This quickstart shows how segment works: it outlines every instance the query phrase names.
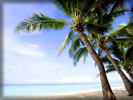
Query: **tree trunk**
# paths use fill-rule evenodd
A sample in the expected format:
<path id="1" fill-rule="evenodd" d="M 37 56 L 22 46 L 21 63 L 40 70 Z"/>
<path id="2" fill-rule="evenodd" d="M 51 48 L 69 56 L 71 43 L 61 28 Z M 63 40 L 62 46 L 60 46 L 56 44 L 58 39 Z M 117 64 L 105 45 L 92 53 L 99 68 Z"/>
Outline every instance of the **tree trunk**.
<path id="1" fill-rule="evenodd" d="M 131 72 L 127 72 L 132 81 L 133 81 L 133 74 Z"/>
<path id="2" fill-rule="evenodd" d="M 108 51 L 105 47 L 103 50 L 107 57 L 111 62 L 121 77 L 123 81 L 125 87 L 129 95 L 129 96 L 133 95 L 133 84 L 125 75 L 122 71 L 114 60 L 110 55 L 108 52 Z"/>
<path id="3" fill-rule="evenodd" d="M 133 83 L 133 74 L 131 72 L 127 72 L 132 81 Z"/>
<path id="4" fill-rule="evenodd" d="M 91 56 L 95 62 L 98 66 L 100 73 L 100 77 L 102 86 L 103 96 L 104 100 L 116 100 L 116 98 L 113 92 L 112 91 L 107 78 L 104 67 L 101 60 L 93 48 L 89 41 L 86 37 L 83 32 L 79 31 L 77 31 L 80 37 L 80 38 L 86 47 Z"/>
<path id="5" fill-rule="evenodd" d="M 125 71 L 126 71 L 128 75 L 131 79 L 133 82 L 133 75 L 127 67 L 123 67 Z"/>

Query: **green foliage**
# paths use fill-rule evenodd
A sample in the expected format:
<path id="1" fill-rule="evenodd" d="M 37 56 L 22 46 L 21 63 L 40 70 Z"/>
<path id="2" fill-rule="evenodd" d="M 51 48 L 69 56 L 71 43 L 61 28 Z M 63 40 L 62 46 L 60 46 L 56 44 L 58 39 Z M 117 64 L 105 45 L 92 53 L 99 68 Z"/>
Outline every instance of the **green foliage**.
<path id="1" fill-rule="evenodd" d="M 84 62 L 87 56 L 88 52 L 89 51 L 85 48 L 87 47 L 82 47 L 84 48 L 80 48 L 74 53 L 73 57 L 74 63 L 74 65 L 76 65 L 78 61 L 79 61 L 82 56 L 84 56 Z"/>
<path id="2" fill-rule="evenodd" d="M 112 41 L 112 43 L 110 47 L 109 48 L 109 52 L 110 50 L 112 54 L 117 58 L 122 60 L 124 56 L 123 53 L 124 55 L 124 50 L 118 46 L 120 46 L 120 44 L 116 43 L 118 42 Z"/>
<path id="3" fill-rule="evenodd" d="M 73 57 L 73 53 L 79 48 L 81 47 L 82 43 L 82 42 L 78 36 L 75 40 L 73 40 L 69 50 L 69 53 L 70 57 Z"/>
<path id="4" fill-rule="evenodd" d="M 111 25 L 107 24 L 101 25 L 93 23 L 89 23 L 89 21 L 86 25 L 86 30 L 89 32 L 100 34 L 100 33 L 107 32 L 111 27 Z"/>
<path id="5" fill-rule="evenodd" d="M 79 60 L 83 57 L 83 61 L 85 62 L 88 55 L 88 51 L 81 40 L 77 34 L 77 37 L 73 40 L 71 45 L 69 49 L 69 55 L 72 59 L 73 57 L 74 63 L 75 66 Z"/>
<path id="6" fill-rule="evenodd" d="M 103 52 L 101 48 L 98 48 L 98 55 L 100 58 L 103 57 Z"/>
<path id="7" fill-rule="evenodd" d="M 102 44 L 103 45 L 106 41 L 104 34 L 104 32 L 106 32 L 110 31 L 110 30 L 112 27 L 110 23 L 113 19 L 115 17 L 116 17 L 117 12 L 120 13 L 124 14 L 122 13 L 125 12 L 124 9 L 122 9 L 118 8 L 120 9 L 115 9 L 111 12 L 110 13 L 106 13 L 102 16 L 100 16 L 97 18 L 96 18 L 92 16 L 91 16 L 86 19 L 84 24 L 86 25 L 86 29 L 88 32 L 89 33 L 87 37 L 88 37 L 88 39 L 91 43 L 94 49 L 97 49 L 97 47 L 100 45 L 98 44 Z M 87 53 L 85 50 L 82 52 L 81 53 L 82 48 L 83 50 L 84 44 L 83 45 L 79 45 L 82 43 L 78 40 L 80 39 L 79 38 L 75 39 L 69 50 L 69 54 L 72 58 L 73 56 L 75 66 L 80 59 L 79 57 L 83 57 L 84 56 L 84 62 L 87 56 L 85 55 L 88 55 L 84 53 Z M 98 53 L 98 54 L 101 58 L 103 55 L 103 51 L 100 49 L 98 49 Z M 104 20 L 106 17 L 109 18 L 111 17 L 111 19 L 107 19 L 105 22 Z M 109 46 L 112 44 L 108 45 Z M 83 56 L 83 52 L 84 54 Z"/>
<path id="8" fill-rule="evenodd" d="M 112 9 L 113 12 L 114 10 L 114 9 L 122 7 L 122 6 L 119 5 L 123 5 L 123 2 L 121 2 L 125 0 L 120 1 L 122 0 L 52 0 L 56 6 L 58 8 L 66 15 L 72 17 L 72 14 L 75 12 L 79 14 L 80 14 L 81 20 L 85 20 L 88 16 L 91 16 L 93 14 L 98 17 L 99 16 L 103 15 L 103 11 L 104 12 L 108 11 L 111 7 L 112 6 L 113 6 Z"/>
<path id="9" fill-rule="evenodd" d="M 99 35 L 97 34 L 101 35 L 101 38 L 103 38 L 105 32 L 110 32 L 111 28 L 112 30 L 112 25 L 110 24 L 112 20 L 113 21 L 115 17 L 122 15 L 126 12 L 128 11 L 128 10 L 121 8 L 117 8 L 115 9 L 111 10 L 113 11 L 108 11 L 103 14 L 102 15 L 97 17 L 97 18 L 92 17 L 92 16 L 87 19 L 86 22 L 86 29 L 89 33 L 93 35 L 94 39 L 95 38 Z M 112 35 L 106 36 L 106 38 L 108 38 L 113 36 L 117 33 L 116 32 Z M 106 41 L 105 38 L 104 41 Z"/>
<path id="10" fill-rule="evenodd" d="M 130 46 L 132 47 L 127 48 L 127 50 L 125 52 L 125 59 L 129 59 L 133 61 L 133 45 Z"/>
<path id="11" fill-rule="evenodd" d="M 65 47 L 67 45 L 74 39 L 76 35 L 74 34 L 74 30 L 71 26 L 70 31 L 66 37 L 61 45 L 60 50 L 59 48 L 58 55 L 59 55 Z"/>
<path id="12" fill-rule="evenodd" d="M 35 14 L 31 17 L 29 17 L 23 21 L 19 23 L 17 27 L 16 26 L 16 31 L 25 31 L 29 32 L 30 31 L 34 31 L 38 29 L 41 30 L 56 29 L 60 29 L 64 28 L 65 24 L 64 22 L 63 24 L 63 21 L 50 18 L 51 17 L 46 16 L 41 13 L 38 15 L 39 14 Z"/>
<path id="13" fill-rule="evenodd" d="M 104 70 L 107 72 L 105 73 L 115 72 L 116 71 L 113 65 L 112 64 L 105 67 L 108 69 Z"/>
<path id="14" fill-rule="evenodd" d="M 123 38 L 116 38 L 115 41 L 121 43 L 125 43 L 125 42 L 129 43 L 133 43 L 133 37 L 125 37 Z"/>
<path id="15" fill-rule="evenodd" d="M 122 24 L 118 26 L 119 28 L 119 29 L 113 32 L 107 36 L 109 41 L 110 41 L 111 44 L 109 48 L 109 52 L 110 50 L 111 52 L 114 56 L 114 57 L 118 59 L 116 62 L 122 67 L 126 68 L 126 70 L 131 71 L 133 71 L 132 68 L 133 70 L 133 62 L 132 64 L 133 58 L 132 60 L 133 56 L 132 48 L 133 44 L 132 46 L 133 42 L 133 32 L 132 34 L 133 27 L 133 23 L 128 22 L 130 23 L 126 24 Z M 128 51 L 129 49 L 129 53 Z"/>
<path id="16" fill-rule="evenodd" d="M 77 36 L 78 37 L 74 39 L 69 50 L 69 55 L 72 59 L 73 57 L 74 63 L 75 66 L 83 56 L 83 61 L 85 62 L 88 55 L 88 51 L 79 37 Z M 91 38 L 86 35 L 86 36 L 91 43 L 95 50 L 96 49 L 97 49 L 96 45 L 97 46 L 95 42 L 93 42 L 95 41 L 91 39 L 93 38 Z"/>
<path id="17" fill-rule="evenodd" d="M 133 36 L 133 31 L 132 33 L 133 29 L 133 23 L 130 23 L 130 21 L 127 25 L 123 24 L 118 26 L 120 28 L 114 31 L 108 35 L 106 36 L 106 40 L 110 39 L 111 38 L 118 38 L 116 37 L 120 38 L 118 37 L 124 37 L 122 36 L 126 37 L 124 36 L 128 37 L 126 36 L 131 37 Z"/>
<path id="18" fill-rule="evenodd" d="M 127 71 L 133 72 L 133 61 L 132 63 L 133 59 L 133 45 L 129 43 L 125 44 L 125 43 L 120 44 L 119 42 L 115 41 L 113 41 L 111 47 L 110 45 L 109 51 L 111 51 L 113 56 L 116 58 L 114 59 L 116 63 L 121 67 L 119 68 L 123 68 Z M 107 57 L 103 57 L 102 59 L 103 63 L 108 64 L 106 65 L 109 66 L 111 65 L 110 61 L 109 61 L 106 59 L 105 58 Z M 108 72 L 111 72 L 110 68 L 108 71 L 108 67 L 107 68 Z M 111 69 L 113 69 L 112 67 Z"/>
<path id="19" fill-rule="evenodd" d="M 125 60 L 124 66 L 129 68 L 129 66 L 131 70 L 133 73 L 133 45 L 132 45 L 128 48 L 127 49 L 125 52 L 125 56 L 124 60 Z"/>

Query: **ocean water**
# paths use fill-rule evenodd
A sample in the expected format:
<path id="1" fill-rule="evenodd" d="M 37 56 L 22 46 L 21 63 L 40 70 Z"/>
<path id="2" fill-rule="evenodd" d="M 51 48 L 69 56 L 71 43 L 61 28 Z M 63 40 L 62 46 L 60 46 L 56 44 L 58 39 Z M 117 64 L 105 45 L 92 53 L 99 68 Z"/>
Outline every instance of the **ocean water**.
<path id="1" fill-rule="evenodd" d="M 67 93 L 77 92 L 82 91 L 93 90 L 97 89 L 101 89 L 101 84 L 99 83 L 85 83 L 81 84 L 8 84 L 4 85 L 4 97 L 17 97 L 22 96 L 20 97 L 25 96 L 45 96 L 58 94 Z M 111 86 L 112 88 L 117 87 L 123 86 L 123 84 L 121 83 L 111 83 Z"/>

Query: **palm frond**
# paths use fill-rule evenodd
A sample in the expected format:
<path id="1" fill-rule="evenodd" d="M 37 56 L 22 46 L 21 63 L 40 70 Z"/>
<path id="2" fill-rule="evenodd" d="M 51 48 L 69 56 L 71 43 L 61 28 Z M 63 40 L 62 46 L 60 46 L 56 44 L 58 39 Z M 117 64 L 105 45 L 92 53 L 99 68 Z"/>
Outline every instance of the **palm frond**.
<path id="1" fill-rule="evenodd" d="M 88 52 L 86 48 L 87 47 L 82 47 L 84 48 L 80 48 L 74 53 L 73 57 L 74 63 L 74 65 L 76 65 L 78 61 L 79 61 L 82 56 L 84 56 L 85 53 L 89 54 L 88 53 Z"/>
<path id="2" fill-rule="evenodd" d="M 99 18 L 99 22 L 98 20 L 99 24 L 111 23 L 109 22 L 113 21 L 116 17 L 118 17 L 125 14 L 127 12 L 131 10 L 120 8 L 116 8 L 111 12 L 108 11 L 103 14 L 104 15 L 98 16 Z"/>
<path id="3" fill-rule="evenodd" d="M 84 60 L 83 58 L 84 64 L 88 55 L 88 50 L 86 49 L 84 53 Z"/>
<path id="4" fill-rule="evenodd" d="M 124 54 L 123 56 L 124 50 L 118 46 L 120 46 L 121 45 L 116 42 L 117 41 L 112 41 L 112 46 L 111 44 L 109 48 L 108 48 L 110 52 L 114 55 L 114 57 L 118 58 L 119 60 L 123 60 Z"/>
<path id="5" fill-rule="evenodd" d="M 71 11 L 70 4 L 69 2 L 66 2 L 66 0 L 53 0 L 53 2 L 56 6 L 58 8 L 61 10 L 62 10 L 62 11 L 65 15 L 69 15 L 70 16 L 71 15 Z"/>
<path id="6" fill-rule="evenodd" d="M 129 10 L 121 8 L 116 8 L 118 9 L 113 9 L 115 10 L 111 13 L 109 13 L 107 12 L 102 15 L 97 17 L 98 18 L 94 18 L 94 16 L 87 19 L 86 20 L 85 25 L 86 23 L 86 30 L 90 32 L 98 32 L 96 33 L 108 32 L 112 29 L 112 25 L 109 23 L 116 17 L 122 15 L 126 12 L 129 11 Z"/>
<path id="7" fill-rule="evenodd" d="M 86 29 L 88 32 L 99 33 L 108 32 L 106 31 L 110 30 L 111 26 L 110 24 L 106 24 L 102 25 L 94 23 L 95 24 L 91 23 L 87 23 L 86 25 Z"/>
<path id="8" fill-rule="evenodd" d="M 105 67 L 108 68 L 104 71 L 107 73 L 113 72 L 116 71 L 113 65 L 109 65 Z"/>
<path id="9" fill-rule="evenodd" d="M 44 15 L 41 13 L 39 14 L 33 14 L 33 16 L 31 17 L 29 17 L 17 25 L 16 30 L 17 31 L 27 31 L 27 32 L 31 31 L 35 31 L 37 29 L 41 30 L 56 29 L 60 29 L 65 28 L 63 27 L 67 24 L 72 25 L 72 24 L 66 21 L 53 19 L 49 17 Z"/>
<path id="10" fill-rule="evenodd" d="M 106 40 L 108 40 L 110 38 L 114 37 L 127 36 L 133 36 L 133 35 L 129 35 L 133 33 L 128 34 L 130 33 L 126 30 L 130 30 L 128 29 L 132 30 L 133 24 L 133 23 L 128 23 L 127 25 L 123 25 L 119 26 L 119 29 L 118 29 L 106 36 Z"/>
<path id="11" fill-rule="evenodd" d="M 101 58 L 102 62 L 105 64 L 106 64 L 110 65 L 111 63 L 107 57 L 108 56 L 104 56 L 102 57 Z"/>
<path id="12" fill-rule="evenodd" d="M 100 58 L 103 57 L 103 52 L 101 48 L 98 49 L 98 54 Z"/>
<path id="13" fill-rule="evenodd" d="M 111 61 L 106 57 L 108 56 L 105 56 L 101 57 L 101 59 L 104 64 L 108 64 L 108 65 L 112 64 Z M 119 65 L 120 64 L 120 60 L 115 58 L 112 59 Z"/>
<path id="14" fill-rule="evenodd" d="M 60 54 L 65 47 L 65 46 L 71 42 L 73 42 L 71 41 L 75 38 L 74 29 L 71 27 L 70 31 L 64 40 L 60 47 L 59 51 L 58 52 L 58 56 Z"/>
<path id="15" fill-rule="evenodd" d="M 69 50 L 69 54 L 71 58 L 72 57 L 74 52 L 79 48 L 82 47 L 82 42 L 78 36 L 77 37 L 74 41 L 73 40 L 71 46 Z"/>
<path id="16" fill-rule="evenodd" d="M 89 8 L 94 2 L 94 0 L 53 0 L 53 2 L 56 6 L 58 8 L 61 10 L 62 10 L 62 12 L 66 15 L 70 17 L 72 17 L 72 13 L 77 12 L 79 12 L 84 13 L 87 8 L 88 10 L 88 6 Z"/>
<path id="17" fill-rule="evenodd" d="M 133 46 L 129 47 L 125 52 L 125 58 L 131 58 L 133 62 Z"/>
<path id="18" fill-rule="evenodd" d="M 115 2 L 113 6 L 112 7 L 111 11 L 109 12 L 113 12 L 115 8 L 116 9 L 118 7 L 122 7 L 124 3 L 125 0 L 115 0 Z"/>
<path id="19" fill-rule="evenodd" d="M 126 43 L 124 42 L 129 43 L 133 43 L 133 37 L 127 37 L 123 38 L 118 38 L 114 39 L 116 42 L 121 43 Z"/>
<path id="20" fill-rule="evenodd" d="M 124 14 L 125 13 L 130 11 L 132 10 L 121 8 L 116 8 L 115 10 L 114 8 L 114 12 L 113 10 L 109 15 L 113 17 L 117 17 Z"/>

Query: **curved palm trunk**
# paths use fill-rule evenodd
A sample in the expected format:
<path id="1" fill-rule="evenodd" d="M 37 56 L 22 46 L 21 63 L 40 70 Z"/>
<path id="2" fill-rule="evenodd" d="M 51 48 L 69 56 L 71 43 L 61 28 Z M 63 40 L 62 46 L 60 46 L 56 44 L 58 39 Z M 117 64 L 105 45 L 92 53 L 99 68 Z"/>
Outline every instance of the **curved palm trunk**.
<path id="1" fill-rule="evenodd" d="M 129 72 L 127 72 L 132 81 L 133 81 L 133 74 Z"/>
<path id="2" fill-rule="evenodd" d="M 108 52 L 108 50 L 106 48 L 102 50 L 104 51 L 104 52 L 113 65 L 121 77 L 124 83 L 124 85 L 126 89 L 129 94 L 129 96 L 133 95 L 133 84 L 125 75 L 119 67 L 114 60 L 110 55 Z"/>
<path id="3" fill-rule="evenodd" d="M 112 91 L 107 78 L 104 67 L 101 60 L 95 51 L 86 37 L 83 33 L 84 32 L 78 31 L 77 31 L 79 35 L 80 38 L 83 42 L 90 54 L 93 59 L 98 66 L 100 73 L 100 77 L 102 86 L 103 96 L 104 100 L 116 100 L 116 98 L 113 92 Z"/>
<path id="4" fill-rule="evenodd" d="M 128 68 L 124 67 L 123 67 L 125 71 L 126 71 L 128 75 L 131 79 L 133 82 L 133 75 L 129 70 Z"/>
<path id="5" fill-rule="evenodd" d="M 133 74 L 129 72 L 127 72 L 132 81 L 133 81 Z"/>

